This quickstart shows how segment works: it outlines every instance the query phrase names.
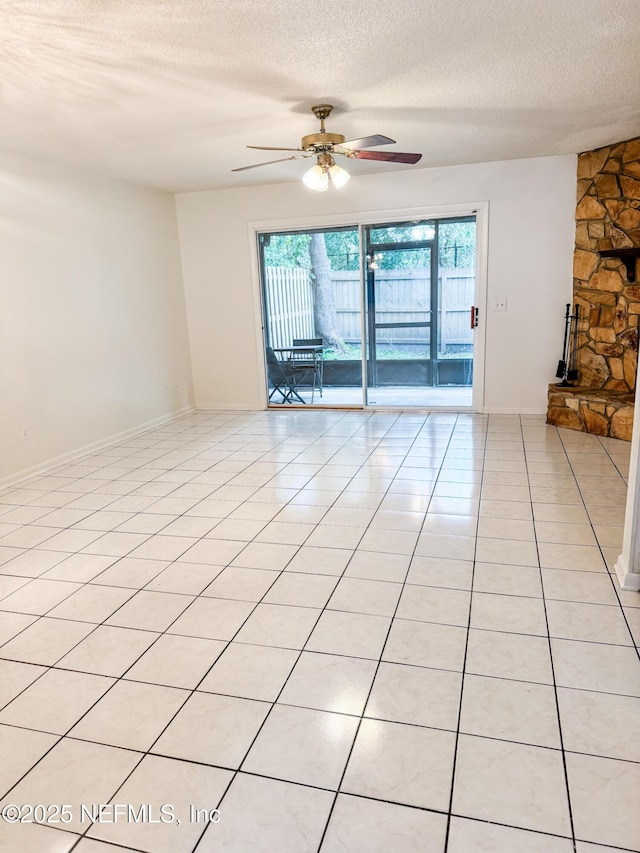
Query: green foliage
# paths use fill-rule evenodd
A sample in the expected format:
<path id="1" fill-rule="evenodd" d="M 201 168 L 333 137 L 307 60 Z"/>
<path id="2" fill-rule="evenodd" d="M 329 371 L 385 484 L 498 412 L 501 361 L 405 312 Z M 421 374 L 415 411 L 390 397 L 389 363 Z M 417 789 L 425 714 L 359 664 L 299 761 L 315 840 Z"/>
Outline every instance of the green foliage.
<path id="1" fill-rule="evenodd" d="M 309 251 L 310 235 L 308 233 L 272 234 L 268 245 L 265 249 L 265 266 L 291 268 L 300 267 L 310 269 L 311 265 Z M 352 229 L 347 231 L 331 231 L 324 234 L 325 243 L 332 270 L 357 270 L 359 266 L 359 243 L 357 230 Z"/>
<path id="2" fill-rule="evenodd" d="M 326 347 L 323 352 L 323 357 L 325 361 L 361 361 L 362 356 L 360 345 L 346 344 L 343 350 L 338 350 L 330 347 Z"/>
<path id="3" fill-rule="evenodd" d="M 446 268 L 461 267 L 466 268 L 475 267 L 476 222 L 445 222 L 439 223 L 439 258 L 440 266 Z"/>
<path id="4" fill-rule="evenodd" d="M 348 231 L 337 231 L 325 233 L 325 243 L 332 270 L 342 271 L 353 270 L 358 270 L 360 261 L 359 242 L 358 230 L 350 230 Z"/>
<path id="5" fill-rule="evenodd" d="M 292 268 L 301 267 L 309 269 L 311 265 L 310 261 L 309 250 L 310 235 L 306 233 L 293 233 L 289 234 L 274 234 L 270 236 L 269 245 L 265 247 L 264 256 L 266 267 L 277 267 Z"/>
<path id="6" fill-rule="evenodd" d="M 376 356 L 377 360 L 395 360 L 399 359 L 406 360 L 423 360 L 430 358 L 428 350 L 414 351 L 407 349 L 403 349 L 390 345 L 382 345 L 378 344 Z M 362 352 L 360 344 L 345 344 L 344 350 L 342 351 L 331 348 L 325 348 L 323 355 L 325 361 L 361 361 L 362 357 Z"/>
<path id="7" fill-rule="evenodd" d="M 473 267 L 475 263 L 475 222 L 445 221 L 438 222 L 439 266 L 444 267 Z M 385 252 L 381 252 L 382 256 L 377 262 L 380 269 L 412 269 L 430 266 L 430 249 L 417 249 Z M 372 229 L 371 239 L 386 243 L 428 239 L 434 234 L 435 228 L 428 223 L 415 226 L 392 226 L 381 229 Z"/>
<path id="8" fill-rule="evenodd" d="M 475 247 L 476 229 L 475 222 L 445 221 L 438 222 L 439 262 L 441 267 L 473 267 L 475 263 Z M 265 249 L 265 264 L 270 267 L 301 268 L 311 269 L 309 250 L 310 235 L 306 233 L 272 234 L 268 245 Z M 358 231 L 353 229 L 324 232 L 324 237 L 331 268 L 336 271 L 359 270 L 359 248 Z M 408 269 L 429 266 L 429 249 L 383 252 L 378 264 L 380 269 Z M 372 229 L 372 238 L 381 242 L 408 241 L 412 239 L 424 239 L 429 235 L 424 230 L 430 226 L 403 226 L 389 226 L 382 229 Z"/>
<path id="9" fill-rule="evenodd" d="M 387 252 L 381 253 L 382 257 L 377 260 L 378 268 L 387 270 L 410 269 L 419 269 L 429 267 L 430 261 L 430 249 L 418 249 L 416 250 L 406 250 Z"/>

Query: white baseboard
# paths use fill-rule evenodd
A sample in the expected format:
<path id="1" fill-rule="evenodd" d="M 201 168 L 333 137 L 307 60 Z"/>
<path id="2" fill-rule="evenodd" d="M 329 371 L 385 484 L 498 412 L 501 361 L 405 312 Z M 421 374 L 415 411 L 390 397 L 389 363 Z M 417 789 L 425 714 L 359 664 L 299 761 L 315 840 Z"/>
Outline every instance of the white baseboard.
<path id="1" fill-rule="evenodd" d="M 614 567 L 621 589 L 625 591 L 640 591 L 640 574 L 629 571 L 626 558 L 621 553 Z"/>
<path id="2" fill-rule="evenodd" d="M 484 414 L 524 415 L 546 415 L 547 409 L 538 408 L 506 407 L 494 407 L 486 406 L 482 409 Z"/>
<path id="3" fill-rule="evenodd" d="M 222 403 L 218 402 L 214 403 L 198 402 L 196 409 L 198 412 L 203 411 L 244 411 L 253 412 L 266 410 L 264 406 L 256 405 L 241 405 L 237 403 Z"/>
<path id="4" fill-rule="evenodd" d="M 19 484 L 34 477 L 46 474 L 62 465 L 120 442 L 197 411 L 195 406 L 190 405 L 166 415 L 156 418 L 141 425 L 123 431 L 64 454 L 1 479 L 0 480 L 0 490 Z"/>

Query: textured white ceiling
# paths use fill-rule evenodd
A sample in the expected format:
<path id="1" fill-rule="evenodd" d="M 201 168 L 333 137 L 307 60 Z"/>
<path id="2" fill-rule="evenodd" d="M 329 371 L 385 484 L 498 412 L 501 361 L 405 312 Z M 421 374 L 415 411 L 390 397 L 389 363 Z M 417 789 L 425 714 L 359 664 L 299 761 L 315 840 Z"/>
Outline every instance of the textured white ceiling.
<path id="1" fill-rule="evenodd" d="M 171 191 L 190 190 L 298 180 L 310 161 L 290 162 L 232 175 L 231 168 L 272 159 L 269 152 L 247 151 L 246 144 L 297 146 L 301 136 L 319 128 L 309 106 L 324 100 L 337 105 L 327 128 L 351 138 L 378 132 L 398 140 L 389 150 L 422 152 L 422 161 L 415 167 L 351 161 L 348 169 L 354 174 L 575 152 L 640 134 L 640 0 L 326 0 L 316 3 L 287 0 L 3 0 L 0 4 L 0 146 Z"/>

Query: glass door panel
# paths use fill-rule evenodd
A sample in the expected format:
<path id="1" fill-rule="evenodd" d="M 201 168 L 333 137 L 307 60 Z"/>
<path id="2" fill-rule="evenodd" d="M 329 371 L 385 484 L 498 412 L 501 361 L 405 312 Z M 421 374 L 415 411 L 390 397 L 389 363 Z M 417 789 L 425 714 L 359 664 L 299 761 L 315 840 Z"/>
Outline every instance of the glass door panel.
<path id="1" fill-rule="evenodd" d="M 438 223 L 438 274 L 437 369 L 436 384 L 442 388 L 449 387 L 452 398 L 470 406 L 473 376 L 473 349 L 474 331 L 471 326 L 471 312 L 475 299 L 476 239 L 476 219 L 471 217 L 463 220 L 443 220 Z"/>
<path id="2" fill-rule="evenodd" d="M 432 241 L 435 237 L 436 222 L 430 221 L 415 221 L 407 223 L 397 223 L 382 225 L 372 225 L 367 228 L 369 243 L 374 244 L 388 244 L 408 243 L 412 244 L 423 241 Z"/>
<path id="3" fill-rule="evenodd" d="M 472 402 L 473 334 L 470 323 L 470 314 L 475 292 L 475 217 L 468 217 L 463 220 L 437 220 L 367 226 L 364 230 L 367 321 L 367 405 L 394 406 L 470 406 Z"/>
<path id="4" fill-rule="evenodd" d="M 367 254 L 367 291 L 369 354 L 367 369 L 369 404 L 390 405 L 403 404 L 406 397 L 406 388 L 413 386 L 423 387 L 432 385 L 431 284 L 431 247 L 415 249 L 372 250 Z"/>
<path id="5" fill-rule="evenodd" d="M 258 234 L 263 302 L 263 322 L 269 406 L 362 406 L 362 309 L 359 235 L 358 228 L 354 227 L 281 233 Z"/>

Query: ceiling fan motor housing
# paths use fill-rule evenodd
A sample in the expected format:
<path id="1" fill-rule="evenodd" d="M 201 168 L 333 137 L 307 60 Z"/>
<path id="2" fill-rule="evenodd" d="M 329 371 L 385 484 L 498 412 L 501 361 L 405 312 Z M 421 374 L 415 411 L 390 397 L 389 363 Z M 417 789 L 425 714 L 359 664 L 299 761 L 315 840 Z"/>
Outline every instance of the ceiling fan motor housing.
<path id="1" fill-rule="evenodd" d="M 340 134 L 323 132 L 310 134 L 303 137 L 301 141 L 301 148 L 306 150 L 311 149 L 321 149 L 319 150 L 329 149 L 334 145 L 340 145 L 345 142 L 346 137 Z"/>

